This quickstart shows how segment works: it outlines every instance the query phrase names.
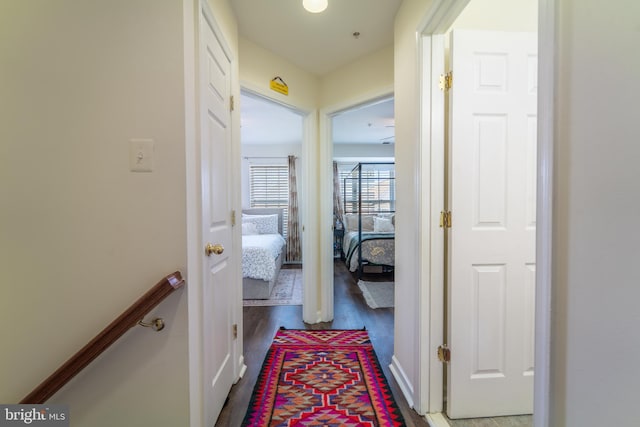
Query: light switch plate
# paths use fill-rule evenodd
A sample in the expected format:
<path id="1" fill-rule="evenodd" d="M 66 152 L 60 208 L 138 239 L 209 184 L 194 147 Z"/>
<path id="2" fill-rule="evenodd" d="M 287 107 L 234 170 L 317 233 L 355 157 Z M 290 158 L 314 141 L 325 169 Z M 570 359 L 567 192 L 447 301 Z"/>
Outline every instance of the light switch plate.
<path id="1" fill-rule="evenodd" d="M 130 139 L 130 170 L 133 172 L 152 172 L 154 164 L 154 143 L 153 139 Z"/>

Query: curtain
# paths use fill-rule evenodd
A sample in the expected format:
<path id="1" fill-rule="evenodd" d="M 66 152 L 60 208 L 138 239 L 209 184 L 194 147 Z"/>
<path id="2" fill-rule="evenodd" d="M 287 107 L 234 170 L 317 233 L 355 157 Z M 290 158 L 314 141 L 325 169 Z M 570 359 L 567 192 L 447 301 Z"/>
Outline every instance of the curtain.
<path id="1" fill-rule="evenodd" d="M 295 160 L 296 160 L 295 156 L 290 155 L 288 158 L 289 184 L 288 224 L 287 243 L 286 261 L 301 261 L 301 248 L 299 224 L 297 185 Z"/>
<path id="2" fill-rule="evenodd" d="M 333 188 L 334 202 L 334 225 L 336 225 L 338 219 L 342 223 L 344 211 L 341 191 L 340 190 L 340 180 L 337 161 L 333 161 L 333 182 L 334 190 Z"/>

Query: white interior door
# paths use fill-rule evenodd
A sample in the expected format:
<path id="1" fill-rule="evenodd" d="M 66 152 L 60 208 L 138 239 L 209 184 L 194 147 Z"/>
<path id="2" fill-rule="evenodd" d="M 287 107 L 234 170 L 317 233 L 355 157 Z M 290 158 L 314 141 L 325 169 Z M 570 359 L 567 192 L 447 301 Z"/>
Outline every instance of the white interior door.
<path id="1" fill-rule="evenodd" d="M 232 307 L 234 302 L 233 258 L 231 213 L 232 207 L 230 186 L 231 142 L 230 118 L 231 70 L 230 60 L 216 36 L 206 16 L 201 13 L 200 22 L 200 57 L 201 135 L 201 147 L 203 231 L 203 243 L 210 246 L 208 251 L 203 248 L 205 270 L 203 276 L 203 331 L 204 413 L 206 425 L 214 425 L 234 380 L 233 359 Z"/>
<path id="2" fill-rule="evenodd" d="M 452 418 L 462 418 L 533 413 L 535 269 L 537 40 L 536 34 L 469 31 L 453 31 L 451 41 L 451 64 L 453 75 L 450 103 L 449 203 L 452 214 L 452 227 L 449 231 L 448 298 L 448 326 L 451 360 L 448 365 L 447 414 Z"/>

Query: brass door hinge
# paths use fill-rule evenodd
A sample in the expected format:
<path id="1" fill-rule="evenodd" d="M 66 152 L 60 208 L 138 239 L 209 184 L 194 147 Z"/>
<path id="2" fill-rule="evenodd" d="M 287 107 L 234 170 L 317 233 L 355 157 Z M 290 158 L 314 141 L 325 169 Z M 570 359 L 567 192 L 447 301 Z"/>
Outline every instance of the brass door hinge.
<path id="1" fill-rule="evenodd" d="M 233 338 L 236 339 L 237 339 L 238 333 L 238 326 L 237 324 L 233 324 L 232 329 Z"/>
<path id="2" fill-rule="evenodd" d="M 235 108 L 234 103 L 234 96 L 232 96 L 234 95 L 230 96 L 230 111 L 234 111 Z"/>
<path id="3" fill-rule="evenodd" d="M 447 345 L 445 344 L 438 347 L 438 351 L 437 352 L 439 361 L 440 361 L 444 363 L 449 363 L 450 361 L 451 356 L 451 352 Z"/>
<path id="4" fill-rule="evenodd" d="M 233 210 L 231 212 L 231 226 L 235 226 L 236 224 L 236 212 L 237 211 Z"/>
<path id="5" fill-rule="evenodd" d="M 447 73 L 440 76 L 439 86 L 441 91 L 448 91 L 452 86 L 452 82 L 453 76 L 452 78 L 452 73 L 451 71 Z"/>
<path id="6" fill-rule="evenodd" d="M 451 228 L 452 224 L 451 211 L 441 211 L 440 216 L 440 227 L 443 228 Z"/>

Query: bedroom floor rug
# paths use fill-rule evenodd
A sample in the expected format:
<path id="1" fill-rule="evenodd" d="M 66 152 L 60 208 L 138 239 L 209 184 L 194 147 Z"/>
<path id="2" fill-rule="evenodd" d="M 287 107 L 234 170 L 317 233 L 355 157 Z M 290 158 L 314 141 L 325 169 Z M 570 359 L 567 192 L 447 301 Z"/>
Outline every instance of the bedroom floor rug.
<path id="1" fill-rule="evenodd" d="M 391 393 L 366 330 L 287 330 L 281 328 L 277 333 L 268 352 L 254 389 L 246 415 L 242 425 L 246 427 L 287 426 L 339 426 L 352 427 L 358 426 L 403 427 L 405 423 Z"/>
<path id="2" fill-rule="evenodd" d="M 357 282 L 359 287 L 362 291 L 367 305 L 372 308 L 385 308 L 394 306 L 394 282 L 370 282 L 361 280 Z"/>
<path id="3" fill-rule="evenodd" d="M 287 305 L 302 305 L 302 269 L 281 269 L 278 276 L 276 283 L 272 291 L 269 299 L 259 300 L 243 300 L 243 306 L 264 306 Z"/>

